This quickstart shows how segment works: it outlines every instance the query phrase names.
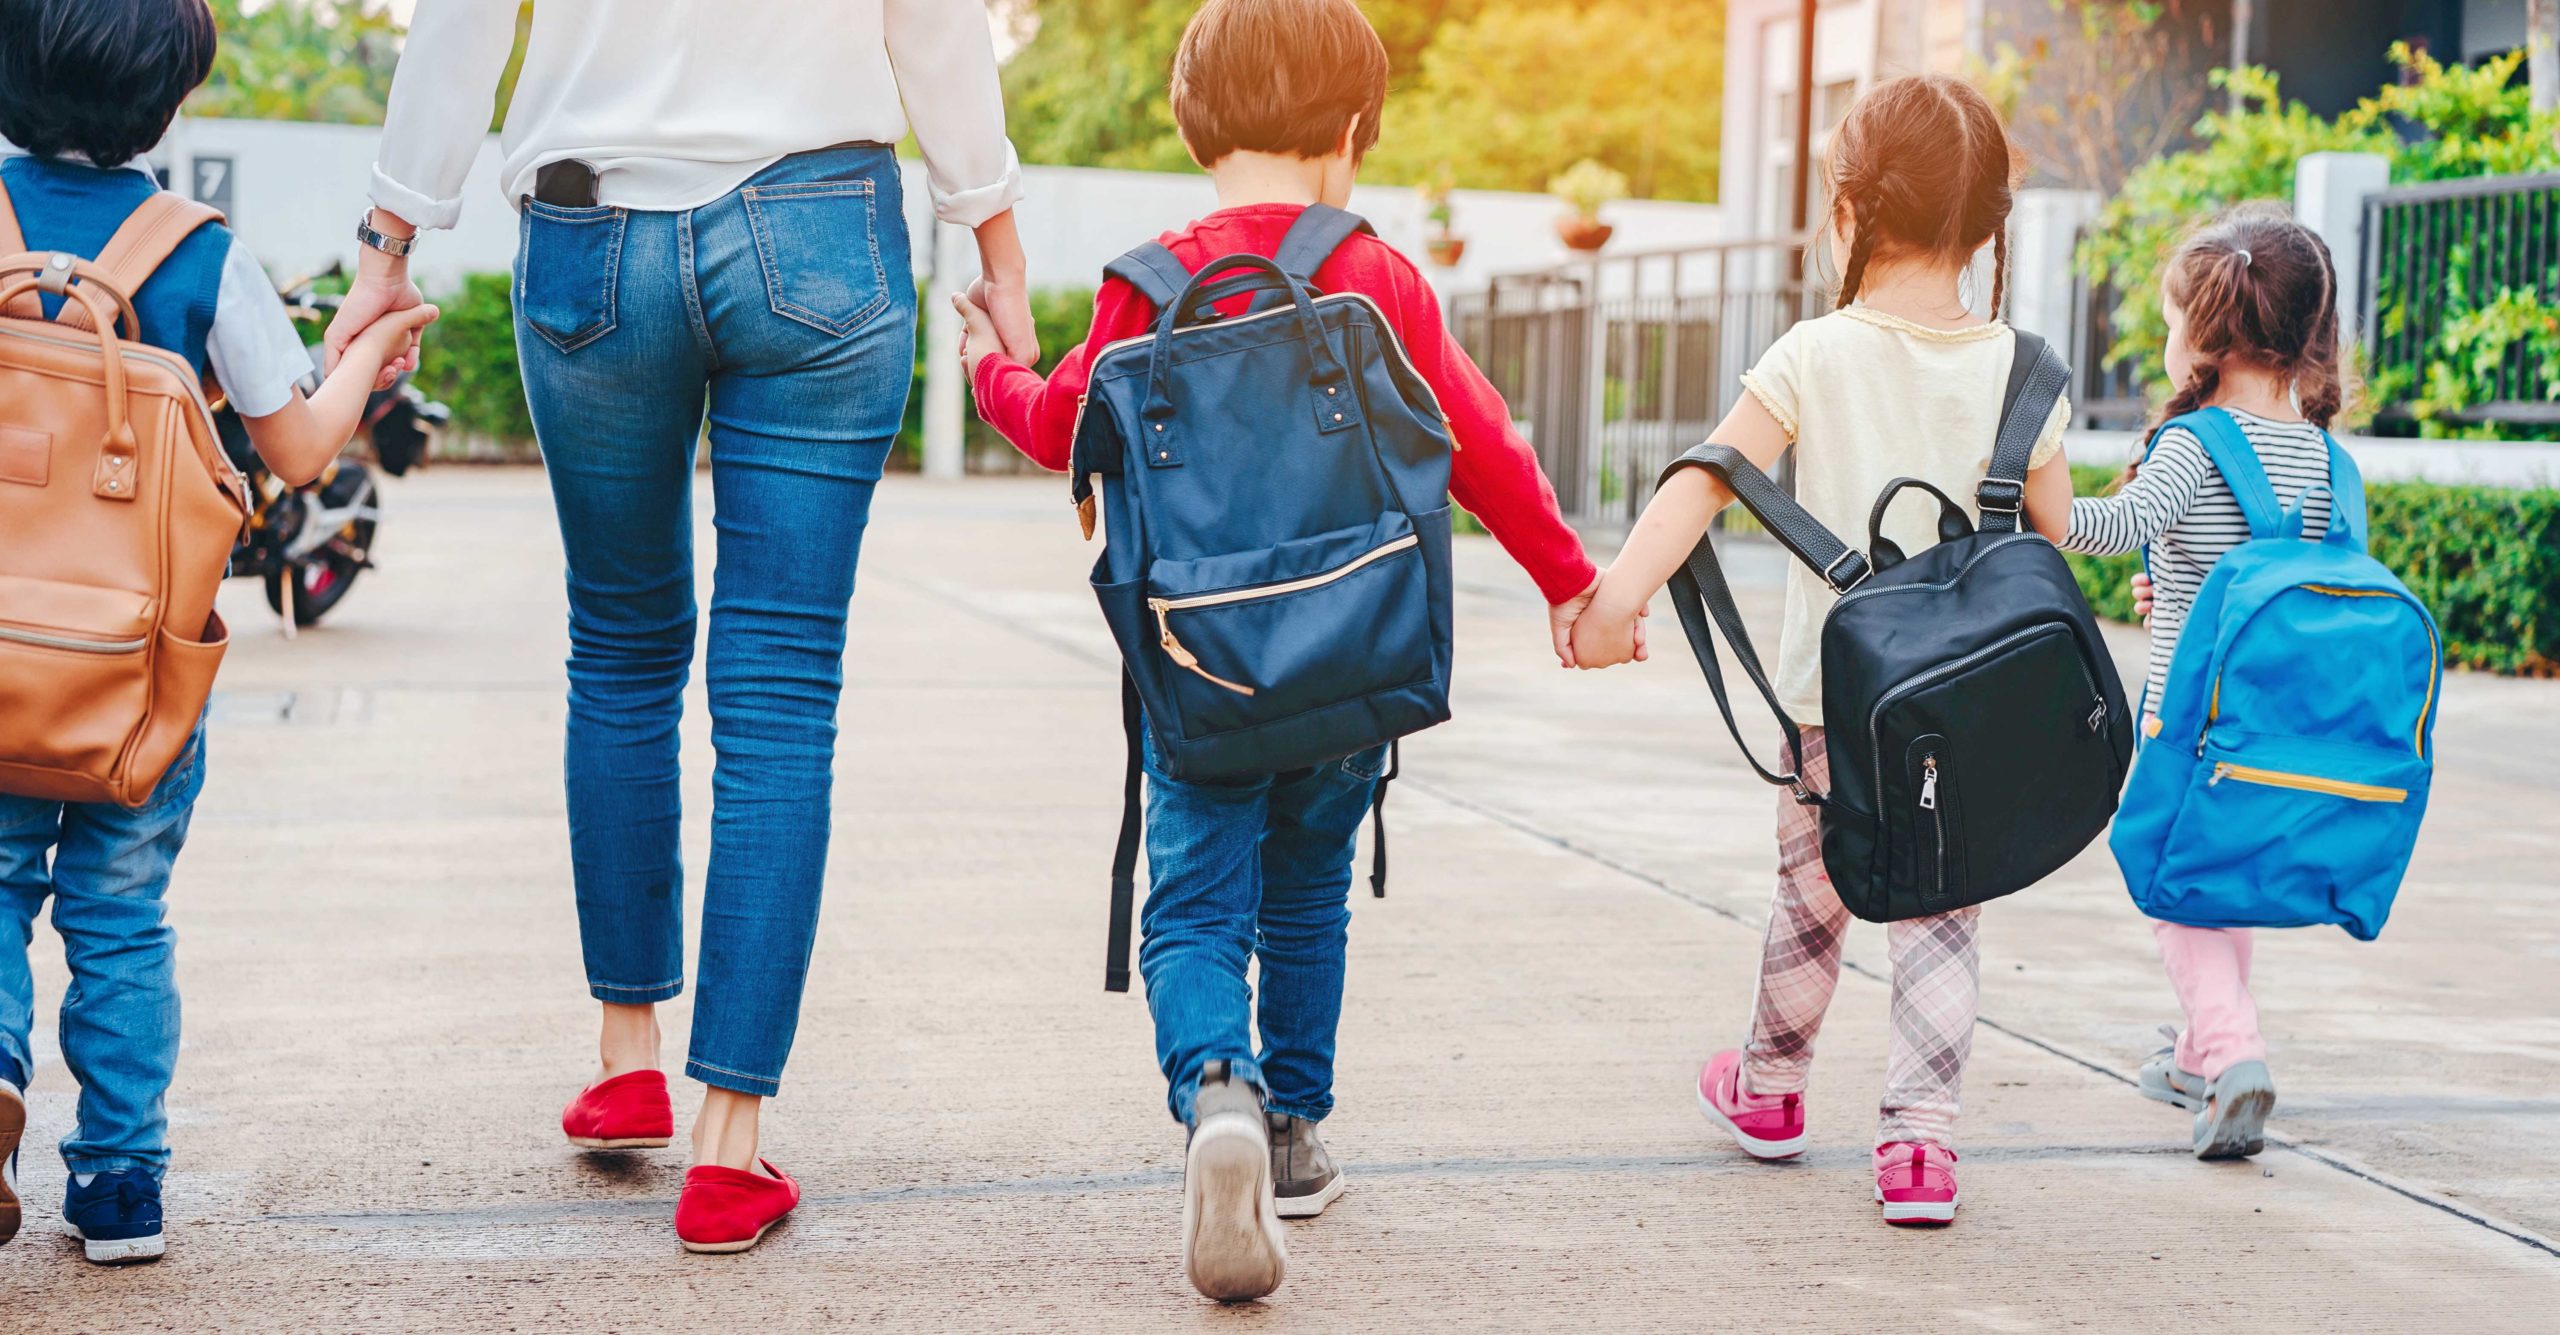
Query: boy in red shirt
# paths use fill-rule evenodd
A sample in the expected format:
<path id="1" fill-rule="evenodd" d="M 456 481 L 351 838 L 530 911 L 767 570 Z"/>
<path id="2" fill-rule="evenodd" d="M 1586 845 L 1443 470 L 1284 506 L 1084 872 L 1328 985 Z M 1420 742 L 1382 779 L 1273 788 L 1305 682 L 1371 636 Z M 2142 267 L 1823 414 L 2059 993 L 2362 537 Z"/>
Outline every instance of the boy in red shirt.
<path id="1" fill-rule="evenodd" d="M 1203 1294 L 1230 1302 L 1260 1297 L 1278 1286 L 1286 1263 L 1278 1218 L 1318 1215 L 1344 1185 L 1315 1128 L 1330 1109 L 1356 839 L 1388 754 L 1384 746 L 1310 769 L 1225 782 L 1178 782 L 1162 775 L 1149 742 L 1146 832 L 1150 885 L 1141 920 L 1140 960 L 1173 1114 L 1192 1128 L 1186 1160 L 1185 1266 Z M 1187 28 L 1172 73 L 1172 110 L 1187 147 L 1213 178 L 1221 208 L 1161 241 L 1192 272 L 1230 253 L 1275 254 L 1290 226 L 1310 203 L 1345 206 L 1362 157 L 1376 143 L 1388 69 L 1383 45 L 1352 0 L 1209 0 Z M 1312 276 L 1319 290 L 1372 297 L 1446 412 L 1454 445 L 1450 491 L 1530 573 L 1547 601 L 1558 661 L 1571 667 L 1570 626 L 1597 586 L 1597 573 L 1499 395 L 1445 329 L 1438 298 L 1412 262 L 1372 235 L 1349 238 Z M 1148 331 L 1157 315 L 1147 297 L 1114 276 L 1098 290 L 1091 333 L 1047 379 L 1005 356 L 988 315 L 965 297 L 955 300 L 969 328 L 963 351 L 981 417 L 1040 465 L 1067 469 L 1077 413 L 1095 355 L 1114 340 Z M 1260 998 L 1247 989 L 1246 965 L 1260 960 Z"/>

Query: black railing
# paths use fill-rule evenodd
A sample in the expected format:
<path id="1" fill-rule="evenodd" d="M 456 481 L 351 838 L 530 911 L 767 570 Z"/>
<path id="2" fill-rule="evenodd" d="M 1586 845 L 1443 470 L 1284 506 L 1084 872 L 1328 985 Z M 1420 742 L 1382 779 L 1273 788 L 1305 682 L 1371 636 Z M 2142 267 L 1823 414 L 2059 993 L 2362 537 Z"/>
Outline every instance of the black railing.
<path id="1" fill-rule="evenodd" d="M 2110 362 L 2109 355 L 2116 338 L 2114 315 L 2119 295 L 2113 283 L 2089 278 L 2074 267 L 2073 288 L 2075 335 L 2069 349 L 2073 365 L 2071 400 L 2075 425 L 2094 429 L 2129 430 L 2142 426 L 2149 407 L 2130 362 Z M 2085 239 L 2088 229 L 2082 227 L 2077 239 Z"/>
<path id="2" fill-rule="evenodd" d="M 1741 391 L 1739 377 L 1783 331 L 1816 310 L 1817 293 L 1791 272 L 1797 241 L 1779 238 L 1605 257 L 1534 273 L 1498 277 L 1482 292 L 1458 296 L 1452 303 L 1453 330 L 1504 396 L 1554 484 L 1566 513 L 1577 520 L 1630 521 L 1650 494 L 1652 478 L 1677 454 L 1704 439 Z"/>
<path id="3" fill-rule="evenodd" d="M 2560 173 L 2433 182 L 2375 193 L 2365 198 L 2363 309 L 2358 313 L 2376 387 L 2387 395 L 2382 417 L 2407 417 L 2406 399 L 2425 388 L 2428 362 L 2476 355 L 2442 346 L 2449 326 L 2513 289 L 2545 303 L 2560 302 Z M 2462 422 L 2560 423 L 2560 403 L 2551 398 L 2560 369 L 2537 357 L 2529 343 L 2519 339 L 2470 388 L 2474 402 L 2441 415 Z"/>

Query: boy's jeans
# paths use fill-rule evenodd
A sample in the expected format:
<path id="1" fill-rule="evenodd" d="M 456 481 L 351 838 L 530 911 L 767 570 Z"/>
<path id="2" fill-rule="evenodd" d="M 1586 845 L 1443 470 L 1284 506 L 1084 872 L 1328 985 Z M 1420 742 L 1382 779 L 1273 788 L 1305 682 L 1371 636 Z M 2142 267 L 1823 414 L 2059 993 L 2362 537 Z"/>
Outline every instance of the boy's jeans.
<path id="1" fill-rule="evenodd" d="M 1203 1065 L 1219 1059 L 1263 1090 L 1270 1110 L 1321 1121 L 1332 1108 L 1333 1064 L 1346 967 L 1349 886 L 1359 830 L 1389 756 L 1385 746 L 1313 768 L 1236 780 L 1188 783 L 1165 778 L 1150 732 L 1147 743 L 1146 845 L 1151 887 L 1142 912 L 1140 962 L 1173 1117 L 1187 1124 Z M 1245 980 L 1248 959 L 1260 961 L 1258 1007 Z M 1253 1032 L 1257 1019 L 1263 1051 L 1254 1053 Z"/>
<path id="2" fill-rule="evenodd" d="M 711 204 L 680 212 L 524 205 L 517 277 L 517 348 L 564 541 L 570 610 L 565 773 L 570 840 L 587 979 L 595 998 L 630 1004 L 672 999 L 684 986 L 678 728 L 697 638 L 692 522 L 696 443 L 707 422 L 718 548 L 705 657 L 714 752 L 713 809 L 688 1075 L 751 1095 L 774 1095 L 793 1039 L 817 924 L 830 832 L 832 766 L 849 603 L 868 507 L 901 421 L 913 367 L 916 300 L 896 159 L 890 148 L 849 146 L 787 156 Z"/>
<path id="3" fill-rule="evenodd" d="M 70 979 L 59 1010 L 59 1045 L 65 1065 L 79 1086 L 76 1129 L 59 1147 L 70 1172 L 91 1173 L 144 1169 L 159 1178 L 168 1160 L 165 1100 L 179 1052 L 180 1006 L 174 978 L 174 932 L 165 919 L 165 892 L 203 782 L 204 736 L 202 725 L 142 808 L 129 810 L 113 803 L 66 803 L 0 794 L 0 926 L 11 938 L 0 946 L 0 1078 L 24 1089 L 33 1071 L 34 991 L 28 956 L 35 921 L 50 895 L 52 923 L 64 944 Z"/>

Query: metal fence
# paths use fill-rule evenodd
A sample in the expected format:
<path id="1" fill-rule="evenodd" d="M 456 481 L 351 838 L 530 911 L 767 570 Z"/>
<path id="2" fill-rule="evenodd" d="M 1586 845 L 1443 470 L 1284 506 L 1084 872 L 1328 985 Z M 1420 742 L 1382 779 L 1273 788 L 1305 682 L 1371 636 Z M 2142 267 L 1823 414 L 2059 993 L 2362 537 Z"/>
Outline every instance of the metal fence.
<path id="1" fill-rule="evenodd" d="M 2560 301 L 2560 173 L 2441 181 L 2378 192 L 2365 200 L 2362 331 L 2377 387 L 2399 399 L 2424 388 L 2425 365 L 2446 355 L 2440 344 L 2450 322 L 2490 305 L 2504 289 L 2530 293 L 2544 303 Z M 2484 401 L 2444 415 L 2463 422 L 2560 424 L 2560 403 L 2551 398 L 2560 369 L 2538 357 L 2526 340 L 2517 340 L 2489 370 Z M 2395 404 L 2384 409 L 2384 419 L 2407 414 Z"/>
<path id="2" fill-rule="evenodd" d="M 1568 516 L 1581 521 L 1631 521 L 1651 492 L 1651 480 L 1677 454 L 1702 440 L 1740 393 L 1739 377 L 1784 330 L 1817 310 L 1818 292 L 1791 271 L 1797 240 L 1777 238 L 1599 258 L 1537 273 L 1497 277 L 1486 291 L 1458 296 L 1452 306 L 1453 331 L 1509 402 L 1516 423 L 1536 450 Z"/>
<path id="3" fill-rule="evenodd" d="M 2110 362 L 2108 355 L 2116 339 L 2114 316 L 2119 294 L 2113 283 L 2091 279 L 2075 268 L 2072 279 L 2074 329 L 2069 349 L 2073 375 L 2070 395 L 2075 425 L 2094 429 L 2131 430 L 2143 425 L 2150 409 L 2130 362 Z M 2090 230 L 2084 225 L 2075 235 L 2074 253 Z"/>

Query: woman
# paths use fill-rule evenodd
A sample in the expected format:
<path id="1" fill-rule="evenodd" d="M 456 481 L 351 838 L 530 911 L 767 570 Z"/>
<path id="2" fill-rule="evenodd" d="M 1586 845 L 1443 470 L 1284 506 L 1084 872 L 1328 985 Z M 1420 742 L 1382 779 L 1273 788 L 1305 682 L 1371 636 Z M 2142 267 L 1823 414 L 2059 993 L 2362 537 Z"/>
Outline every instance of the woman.
<path id="1" fill-rule="evenodd" d="M 665 1146 L 674 1135 L 654 1008 L 683 989 L 678 724 L 696 636 L 691 513 L 694 452 L 707 418 L 718 547 L 706 661 L 717 768 L 689 1075 L 707 1085 L 675 1228 L 688 1250 L 743 1251 L 797 1203 L 798 1185 L 756 1155 L 760 1102 L 775 1093 L 795 1028 L 816 927 L 829 833 L 831 770 L 847 611 L 867 508 L 901 420 L 914 357 L 916 298 L 892 144 L 914 131 L 940 218 L 973 227 L 1007 351 L 1036 357 L 1011 207 L 1020 194 L 984 9 L 972 0 L 594 0 L 538 7 L 502 138 L 504 190 L 521 212 L 515 291 L 519 359 L 564 538 L 570 611 L 567 808 L 586 973 L 602 1009 L 601 1074 L 564 1112 L 566 1134 L 580 1147 Z M 516 32 L 517 0 L 445 0 L 419 7 L 391 95 L 357 280 L 328 336 L 334 350 L 383 313 L 416 302 L 405 258 L 416 230 L 450 226 Z"/>

